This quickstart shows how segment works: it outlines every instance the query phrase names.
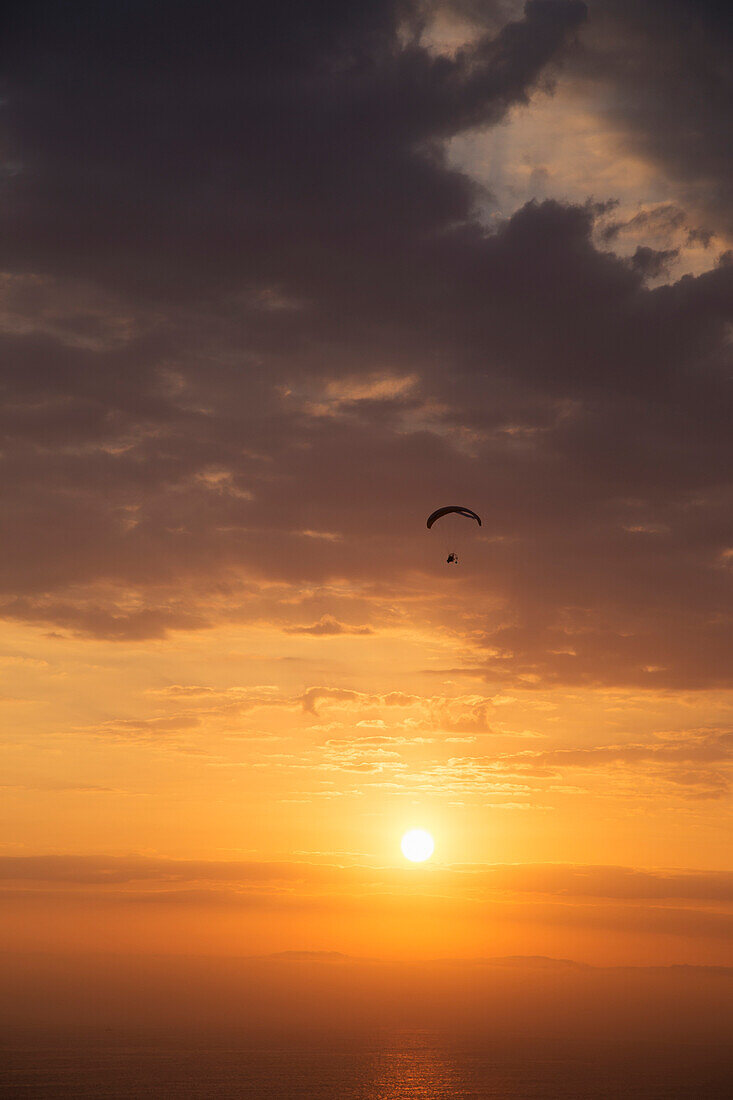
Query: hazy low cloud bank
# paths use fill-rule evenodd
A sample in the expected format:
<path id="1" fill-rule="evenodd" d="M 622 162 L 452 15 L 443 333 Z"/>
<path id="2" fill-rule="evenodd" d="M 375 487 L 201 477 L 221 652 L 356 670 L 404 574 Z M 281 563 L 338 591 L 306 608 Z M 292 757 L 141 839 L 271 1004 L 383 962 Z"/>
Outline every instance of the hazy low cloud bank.
<path id="1" fill-rule="evenodd" d="M 0 881 L 9 884 L 54 884 L 72 886 L 113 886 L 150 883 L 160 890 L 203 882 L 227 884 L 243 888 L 264 883 L 299 884 L 341 888 L 386 885 L 427 893 L 447 885 L 472 892 L 484 890 L 556 895 L 571 898 L 594 897 L 610 899 L 682 899 L 733 902 L 733 872 L 670 871 L 566 864 L 464 865 L 418 869 L 389 868 L 290 861 L 286 862 L 187 860 L 135 857 L 44 855 L 38 856 L 0 856 Z"/>
<path id="2" fill-rule="evenodd" d="M 561 951 L 584 950 L 586 958 L 636 959 L 643 948 L 645 959 L 725 961 L 733 930 L 733 880 L 726 872 L 647 871 L 627 868 L 562 865 L 515 865 L 406 868 L 295 862 L 234 862 L 58 856 L 3 857 L 0 867 L 7 942 L 18 943 L 25 952 L 49 938 L 67 950 L 176 950 L 178 945 L 204 944 L 219 955 L 229 943 L 254 935 L 254 942 L 292 949 L 310 942 L 352 952 L 355 944 L 367 943 L 374 954 L 374 928 L 380 929 L 376 954 L 385 958 L 442 953 L 456 954 L 456 944 L 486 944 L 561 945 Z"/>
<path id="3" fill-rule="evenodd" d="M 0 1003 L 3 1013 L 12 1013 L 12 1035 L 27 1027 L 54 1032 L 131 1028 L 136 1037 L 151 1028 L 164 1035 L 194 1029 L 223 1036 L 327 1032 L 360 1037 L 394 1027 L 443 1029 L 465 1039 L 538 1041 L 544 1039 L 584 1041 L 632 1038 L 641 1044 L 654 1040 L 683 1040 L 685 1044 L 710 1044 L 709 1055 L 727 1036 L 733 1010 L 733 977 L 722 968 L 590 968 L 551 959 L 491 959 L 413 964 L 372 962 L 344 957 L 307 954 L 265 959 L 130 958 L 109 956 L 27 956 L 21 960 L 3 958 L 4 980 Z"/>

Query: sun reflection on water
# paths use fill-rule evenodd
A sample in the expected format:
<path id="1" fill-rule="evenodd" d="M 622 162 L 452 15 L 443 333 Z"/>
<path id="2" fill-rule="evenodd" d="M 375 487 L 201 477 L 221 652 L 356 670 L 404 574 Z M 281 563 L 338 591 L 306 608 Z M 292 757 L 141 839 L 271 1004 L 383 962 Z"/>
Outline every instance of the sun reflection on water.
<path id="1" fill-rule="evenodd" d="M 454 1100 L 479 1094 L 466 1091 L 465 1067 L 459 1058 L 435 1041 L 435 1037 L 428 1031 L 415 1030 L 393 1033 L 387 1038 L 383 1047 L 374 1052 L 371 1068 L 371 1080 L 364 1094 L 364 1100 Z M 481 1094 L 488 1097 L 495 1093 L 486 1091 Z"/>

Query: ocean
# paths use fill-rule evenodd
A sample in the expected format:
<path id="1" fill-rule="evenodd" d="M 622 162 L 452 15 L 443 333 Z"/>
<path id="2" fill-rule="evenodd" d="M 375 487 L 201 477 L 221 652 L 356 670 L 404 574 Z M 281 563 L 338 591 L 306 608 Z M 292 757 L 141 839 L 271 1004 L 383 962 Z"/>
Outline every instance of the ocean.
<path id="1" fill-rule="evenodd" d="M 601 1043 L 535 1040 L 529 1036 L 507 1041 L 459 1041 L 439 1031 L 393 1030 L 362 1036 L 328 1037 L 321 1034 L 287 1040 L 237 1039 L 222 1041 L 196 1038 L 110 1034 L 60 1040 L 25 1034 L 0 1041 L 0 1096 L 11 1098 L 112 1098 L 122 1100 L 139 1097 L 267 1100 L 526 1100 L 706 1100 L 730 1095 L 733 1076 L 729 1050 L 719 1046 L 620 1041 Z"/>

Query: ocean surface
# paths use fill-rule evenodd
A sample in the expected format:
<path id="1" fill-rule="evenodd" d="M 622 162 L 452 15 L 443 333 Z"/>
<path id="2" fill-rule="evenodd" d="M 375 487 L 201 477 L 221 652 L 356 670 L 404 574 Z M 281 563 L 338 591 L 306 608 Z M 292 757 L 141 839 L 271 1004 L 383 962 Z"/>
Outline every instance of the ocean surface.
<path id="1" fill-rule="evenodd" d="M 591 1100 L 706 1100 L 731 1095 L 733 1071 L 729 1051 L 718 1047 L 622 1042 L 597 1043 L 534 1041 L 529 1037 L 510 1042 L 459 1042 L 438 1032 L 403 1030 L 350 1039 L 316 1038 L 271 1042 L 239 1040 L 226 1042 L 110 1035 L 52 1041 L 30 1035 L 0 1040 L 0 1096 L 17 1098 L 133 1098 L 137 1097 L 281 1100 L 471 1100 L 549 1100 L 575 1098 Z"/>

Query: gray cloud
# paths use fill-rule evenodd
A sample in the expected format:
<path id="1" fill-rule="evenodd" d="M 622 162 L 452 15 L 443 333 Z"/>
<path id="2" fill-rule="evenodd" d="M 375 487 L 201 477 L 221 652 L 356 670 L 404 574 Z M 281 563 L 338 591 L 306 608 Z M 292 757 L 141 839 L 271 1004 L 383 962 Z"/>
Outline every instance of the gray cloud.
<path id="1" fill-rule="evenodd" d="M 722 0 L 655 0 L 639 5 L 630 0 L 592 0 L 583 50 L 575 57 L 584 75 L 592 81 L 606 79 L 609 95 L 608 107 L 626 127 L 629 141 L 638 151 L 659 161 L 669 173 L 686 185 L 688 200 L 710 216 L 712 223 L 730 232 L 732 226 L 731 157 L 728 127 L 733 95 L 733 81 L 728 61 L 733 41 L 733 22 L 729 5 Z"/>
<path id="2" fill-rule="evenodd" d="M 355 635 L 359 636 L 370 635 L 375 632 L 368 626 L 357 627 L 343 624 L 330 615 L 324 615 L 318 622 L 308 626 L 285 627 L 285 633 L 318 636 Z"/>

